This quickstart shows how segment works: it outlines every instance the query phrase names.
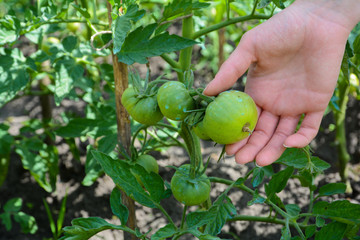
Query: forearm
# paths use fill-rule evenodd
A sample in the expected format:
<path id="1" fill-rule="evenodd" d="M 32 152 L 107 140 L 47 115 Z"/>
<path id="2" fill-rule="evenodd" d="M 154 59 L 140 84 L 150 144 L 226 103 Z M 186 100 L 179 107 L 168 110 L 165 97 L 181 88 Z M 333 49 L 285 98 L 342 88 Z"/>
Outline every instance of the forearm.
<path id="1" fill-rule="evenodd" d="M 302 8 L 310 14 L 315 15 L 328 21 L 331 21 L 342 26 L 350 31 L 354 28 L 356 24 L 360 22 L 360 0 L 296 0 L 293 7 L 297 6 Z"/>

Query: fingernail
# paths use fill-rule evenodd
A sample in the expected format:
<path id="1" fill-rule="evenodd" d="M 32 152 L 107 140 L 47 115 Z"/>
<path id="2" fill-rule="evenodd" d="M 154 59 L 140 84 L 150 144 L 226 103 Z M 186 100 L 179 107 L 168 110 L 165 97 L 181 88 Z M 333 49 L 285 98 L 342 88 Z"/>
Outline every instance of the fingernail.
<path id="1" fill-rule="evenodd" d="M 284 144 L 282 145 L 286 148 L 291 148 L 291 147 Z"/>
<path id="2" fill-rule="evenodd" d="M 258 165 L 255 161 L 255 166 L 261 168 L 263 166 Z"/>

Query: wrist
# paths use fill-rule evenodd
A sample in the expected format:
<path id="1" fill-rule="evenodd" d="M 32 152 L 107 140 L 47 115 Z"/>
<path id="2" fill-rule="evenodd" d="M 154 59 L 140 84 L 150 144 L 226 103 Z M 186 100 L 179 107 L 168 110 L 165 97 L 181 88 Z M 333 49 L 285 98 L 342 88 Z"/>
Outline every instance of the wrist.
<path id="1" fill-rule="evenodd" d="M 350 32 L 356 25 L 356 24 L 360 22 L 360 0 L 296 0 L 293 5 L 301 8 L 309 14 L 317 16 L 328 21 L 333 22 L 345 28 Z"/>

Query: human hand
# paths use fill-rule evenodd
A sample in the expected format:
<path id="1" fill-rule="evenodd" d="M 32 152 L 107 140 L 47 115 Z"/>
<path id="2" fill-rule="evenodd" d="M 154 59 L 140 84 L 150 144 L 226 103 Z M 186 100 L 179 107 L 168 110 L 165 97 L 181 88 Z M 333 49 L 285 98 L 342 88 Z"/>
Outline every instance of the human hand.
<path id="1" fill-rule="evenodd" d="M 311 1 L 303 1 L 299 0 L 264 23 L 251 30 L 244 35 L 236 49 L 222 66 L 212 82 L 210 82 L 203 94 L 210 95 L 215 95 L 231 87 L 237 80 L 249 67 L 245 90 L 254 100 L 258 107 L 258 124 L 250 137 L 237 143 L 226 146 L 226 152 L 230 155 L 235 154 L 235 161 L 244 164 L 254 160 L 261 166 L 269 165 L 280 157 L 286 147 L 305 147 L 317 134 L 323 114 L 333 93 L 337 80 L 347 38 L 354 24 L 335 9 L 324 9 L 326 4 L 320 6 Z M 304 118 L 298 131 L 294 133 L 300 118 L 304 113 Z"/>

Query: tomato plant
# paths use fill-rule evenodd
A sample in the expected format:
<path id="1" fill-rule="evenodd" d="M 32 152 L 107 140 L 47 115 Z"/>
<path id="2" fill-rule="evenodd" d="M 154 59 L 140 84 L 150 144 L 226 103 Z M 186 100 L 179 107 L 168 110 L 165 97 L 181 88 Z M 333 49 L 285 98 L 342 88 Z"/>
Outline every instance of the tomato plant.
<path id="1" fill-rule="evenodd" d="M 222 144 L 231 144 L 244 139 L 249 136 L 256 126 L 258 116 L 256 106 L 252 98 L 245 93 L 238 91 L 231 90 L 226 92 L 220 93 L 218 97 L 207 106 L 203 122 L 203 127 L 210 138 L 216 142 Z"/>
<path id="2" fill-rule="evenodd" d="M 173 176 L 171 180 L 171 189 L 174 196 L 177 200 L 187 206 L 199 205 L 204 202 L 209 198 L 210 194 L 211 186 L 210 181 L 205 174 L 191 178 L 189 173 L 190 169 L 190 165 L 186 164 L 178 168 Z"/>
<path id="3" fill-rule="evenodd" d="M 158 91 L 157 98 L 159 106 L 161 111 L 167 118 L 178 121 L 182 120 L 189 115 L 188 111 L 194 109 L 195 103 L 193 99 L 190 95 L 184 84 L 180 82 L 175 81 L 171 81 L 162 85 Z"/>
<path id="4" fill-rule="evenodd" d="M 149 0 L 70 1 L 50 0 L 33 1 L 15 0 L 0 2 L 0 120 L 0 187 L 1 197 L 0 219 L 6 230 L 0 227 L 0 235 L 7 239 L 23 239 L 29 237 L 14 233 L 17 228 L 34 235 L 33 239 L 44 239 L 52 235 L 54 239 L 88 239 L 106 230 L 121 231 L 126 239 L 212 239 L 247 238 L 234 222 L 243 221 L 267 222 L 275 232 L 273 225 L 280 226 L 274 238 L 291 240 L 304 239 L 358 239 L 360 207 L 356 194 L 346 195 L 347 184 L 325 181 L 324 174 L 335 172 L 329 163 L 315 156 L 311 148 L 289 149 L 271 166 L 259 167 L 250 162 L 239 171 L 229 168 L 230 156 L 224 157 L 224 145 L 246 138 L 254 130 L 257 118 L 256 106 L 246 93 L 230 90 L 215 97 L 202 96 L 203 88 L 214 76 L 225 56 L 231 52 L 245 32 L 270 18 L 291 3 L 284 1 L 247 1 Z M 348 96 L 359 97 L 360 28 L 352 32 L 345 54 L 338 85 L 330 105 L 336 120 L 336 142 L 340 155 L 340 176 L 350 185 L 357 181 L 347 181 L 346 166 L 351 160 L 346 152 L 345 117 Z M 93 190 L 104 189 L 103 173 L 111 177 L 113 189 L 110 195 L 110 203 L 103 200 L 110 194 L 105 193 L 99 201 Z M 58 206 L 56 223 L 47 200 Z M 75 203 L 68 206 L 64 188 L 70 184 L 69 198 Z M 136 220 L 137 211 L 146 212 L 141 226 Z M 301 199 L 284 197 L 302 189 Z M 81 198 L 96 205 L 89 211 Z M 150 216 L 155 216 L 162 224 L 157 224 Z M 20 223 L 20 227 L 11 229 L 12 225 Z M 184 215 L 177 216 L 179 207 Z M 91 217 L 80 217 L 84 212 Z M 30 185 L 32 195 L 27 196 Z M 19 108 L 23 115 L 16 115 Z M 261 208 L 263 216 L 257 214 Z"/>

